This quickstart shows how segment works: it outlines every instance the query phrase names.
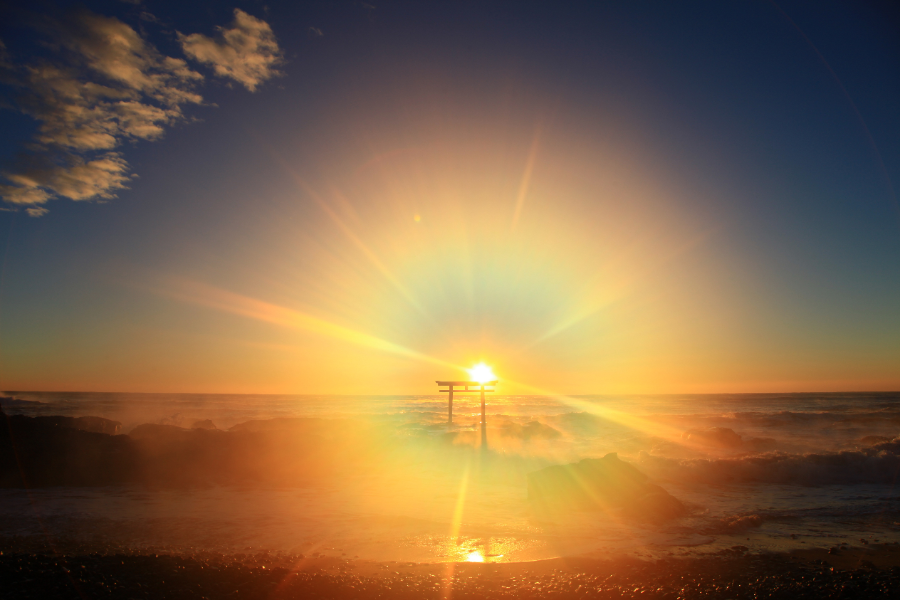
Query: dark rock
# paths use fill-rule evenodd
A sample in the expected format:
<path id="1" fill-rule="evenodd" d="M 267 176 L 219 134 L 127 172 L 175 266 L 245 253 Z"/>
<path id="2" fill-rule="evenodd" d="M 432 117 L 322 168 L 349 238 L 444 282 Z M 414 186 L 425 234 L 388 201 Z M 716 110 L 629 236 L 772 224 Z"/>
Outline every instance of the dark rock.
<path id="1" fill-rule="evenodd" d="M 132 439 L 137 440 L 152 439 L 156 440 L 178 438 L 191 431 L 184 428 L 172 425 L 157 424 L 143 424 L 136 427 L 128 434 Z"/>
<path id="2" fill-rule="evenodd" d="M 106 485 L 130 480 L 134 477 L 137 460 L 136 449 L 127 436 L 113 435 L 83 430 L 79 427 L 97 427 L 99 422 L 82 421 L 68 417 L 30 417 L 19 415 L 0 415 L 0 487 L 75 485 Z M 100 428 L 111 428 L 112 421 L 99 419 Z"/>
<path id="3" fill-rule="evenodd" d="M 74 428 L 79 430 L 98 433 L 102 433 L 110 435 L 118 435 L 121 431 L 121 423 L 113 420 L 92 416 L 83 416 L 75 419 Z"/>
<path id="4" fill-rule="evenodd" d="M 256 433 L 278 431 L 290 431 L 300 433 L 305 433 L 313 431 L 317 431 L 328 427 L 333 424 L 328 420 L 312 417 L 283 417 L 281 418 L 252 420 L 232 426 L 228 431 L 233 432 L 251 432 Z"/>
<path id="5" fill-rule="evenodd" d="M 101 433 L 109 435 L 117 435 L 121 429 L 121 422 L 93 416 L 74 417 L 62 416 L 38 416 L 33 418 L 43 424 L 55 427 L 61 427 L 96 433 Z"/>
<path id="6" fill-rule="evenodd" d="M 197 429 L 216 430 L 218 429 L 214 423 L 208 419 L 206 420 L 201 420 L 194 422 L 190 429 Z"/>
<path id="7" fill-rule="evenodd" d="M 638 518 L 657 520 L 674 518 L 687 513 L 684 505 L 662 488 L 649 482 L 647 476 L 631 465 L 618 459 L 614 452 L 601 459 L 585 459 L 577 463 L 547 467 L 528 475 L 528 496 L 530 501 L 548 506 L 559 505 L 603 509 L 615 508 Z"/>

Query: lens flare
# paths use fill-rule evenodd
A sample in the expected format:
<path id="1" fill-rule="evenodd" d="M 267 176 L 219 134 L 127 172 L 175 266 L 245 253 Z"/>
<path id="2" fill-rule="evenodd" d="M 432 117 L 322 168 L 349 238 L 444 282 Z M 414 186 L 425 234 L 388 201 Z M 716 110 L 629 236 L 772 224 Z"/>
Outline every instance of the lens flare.
<path id="1" fill-rule="evenodd" d="M 472 368 L 468 370 L 471 380 L 483 384 L 491 381 L 495 381 L 497 378 L 493 372 L 491 367 L 482 362 L 473 366 Z"/>

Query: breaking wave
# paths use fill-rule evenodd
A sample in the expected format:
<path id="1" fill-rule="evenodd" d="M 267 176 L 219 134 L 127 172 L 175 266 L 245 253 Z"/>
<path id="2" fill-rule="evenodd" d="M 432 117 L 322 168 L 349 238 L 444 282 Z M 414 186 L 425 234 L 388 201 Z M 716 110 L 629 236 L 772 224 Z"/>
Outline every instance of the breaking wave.
<path id="1" fill-rule="evenodd" d="M 657 456 L 644 452 L 639 455 L 638 466 L 646 473 L 659 480 L 685 482 L 718 484 L 729 483 L 770 483 L 804 485 L 861 484 L 865 483 L 894 484 L 900 479 L 900 437 L 892 441 L 879 443 L 864 449 L 849 451 L 796 454 L 773 452 L 750 456 L 719 458 L 675 459 Z"/>

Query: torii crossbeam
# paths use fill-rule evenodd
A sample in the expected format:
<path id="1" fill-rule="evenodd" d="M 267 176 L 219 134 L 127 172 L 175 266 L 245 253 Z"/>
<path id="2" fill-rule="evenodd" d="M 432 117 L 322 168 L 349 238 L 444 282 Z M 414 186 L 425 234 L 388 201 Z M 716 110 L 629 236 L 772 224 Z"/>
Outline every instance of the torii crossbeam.
<path id="1" fill-rule="evenodd" d="M 494 388 L 499 381 L 495 380 L 486 382 L 466 381 L 436 381 L 437 385 L 447 387 L 438 391 L 448 393 L 448 423 L 452 424 L 453 412 L 453 399 L 454 391 L 461 392 L 480 392 L 481 406 L 481 419 L 482 443 L 486 442 L 485 392 L 495 392 Z"/>

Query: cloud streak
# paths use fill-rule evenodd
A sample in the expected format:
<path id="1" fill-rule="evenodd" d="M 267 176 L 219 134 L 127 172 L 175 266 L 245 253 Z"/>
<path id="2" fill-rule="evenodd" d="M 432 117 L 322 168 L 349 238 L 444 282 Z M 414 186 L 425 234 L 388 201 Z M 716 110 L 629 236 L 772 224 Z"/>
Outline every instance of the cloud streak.
<path id="1" fill-rule="evenodd" d="M 114 198 L 133 176 L 119 148 L 125 142 L 162 139 L 167 127 L 185 119 L 183 108 L 204 102 L 197 89 L 205 77 L 191 68 L 186 60 L 164 55 L 129 25 L 117 19 L 83 10 L 72 14 L 65 22 L 52 22 L 48 29 L 53 41 L 45 45 L 52 51 L 49 57 L 21 66 L 14 65 L 0 41 L 0 67 L 5 82 L 17 91 L 14 109 L 35 120 L 36 133 L 13 169 L 3 171 L 0 196 L 6 203 L 26 208 L 28 215 L 41 216 L 48 212 L 43 205 L 55 197 L 79 201 Z M 180 37 L 187 56 L 203 63 L 212 63 L 216 73 L 232 77 L 254 92 L 264 80 L 275 75 L 274 67 L 281 55 L 274 34 L 266 23 L 236 9 L 234 25 L 229 29 L 220 29 L 223 41 L 215 41 L 198 34 Z M 219 54 L 201 51 L 208 43 L 221 50 Z M 190 52 L 184 40 L 193 40 Z"/>

